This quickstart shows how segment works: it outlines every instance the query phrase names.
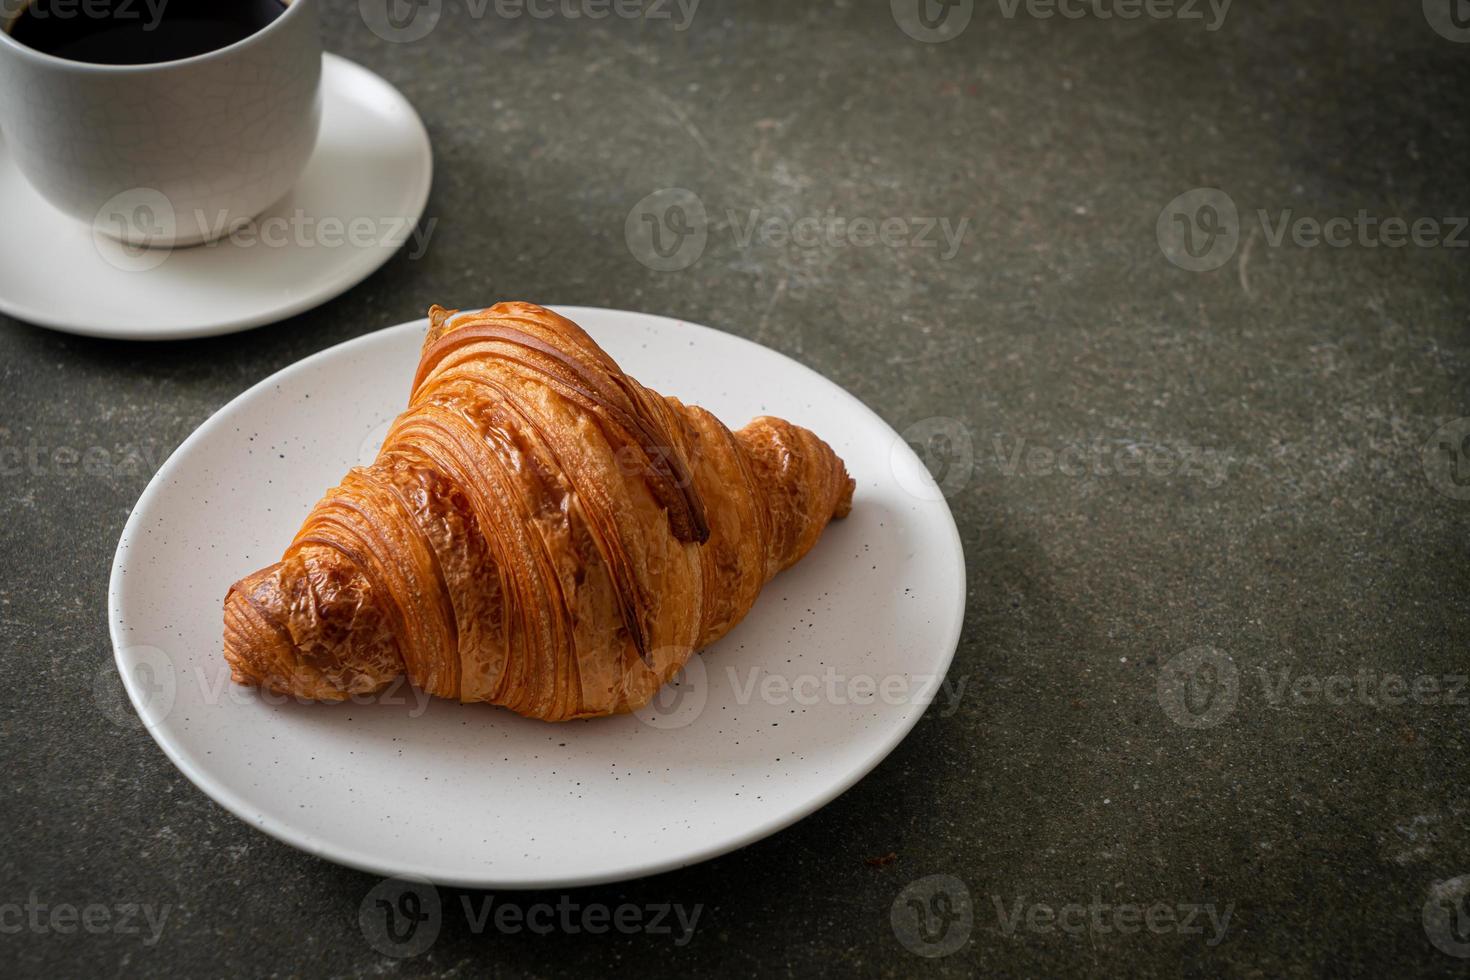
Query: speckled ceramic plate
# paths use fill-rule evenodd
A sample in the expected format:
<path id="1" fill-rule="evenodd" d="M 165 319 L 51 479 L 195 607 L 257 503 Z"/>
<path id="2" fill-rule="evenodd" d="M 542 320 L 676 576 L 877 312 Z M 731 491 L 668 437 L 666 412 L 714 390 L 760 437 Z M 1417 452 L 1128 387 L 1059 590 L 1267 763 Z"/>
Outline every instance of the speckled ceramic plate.
<path id="1" fill-rule="evenodd" d="M 323 115 L 317 146 L 296 186 L 284 199 L 233 234 L 210 244 L 173 250 L 130 249 L 57 211 L 26 182 L 0 139 L 0 211 L 10 228 L 25 230 L 0 236 L 0 311 L 33 324 L 72 333 L 131 340 L 169 340 L 223 334 L 278 321 L 332 299 L 370 275 L 403 247 L 419 253 L 427 246 L 426 230 L 415 227 L 426 205 L 432 177 L 432 156 L 427 133 L 411 105 L 393 86 L 369 70 L 338 56 L 324 55 L 322 78 Z"/>
<path id="2" fill-rule="evenodd" d="M 852 785 L 891 752 L 937 695 L 959 638 L 965 594 L 963 556 L 950 511 L 920 460 L 889 426 L 845 391 L 781 354 L 725 333 L 654 315 L 565 307 L 634 377 L 659 390 L 705 406 L 734 427 L 759 414 L 778 414 L 812 428 L 835 447 L 858 482 L 852 515 L 831 525 L 809 556 L 768 585 L 752 612 L 727 638 L 698 656 L 656 703 L 634 715 L 553 725 L 524 719 L 497 707 L 429 700 L 406 685 L 365 704 L 307 705 L 232 686 L 221 653 L 221 604 L 233 580 L 276 559 L 311 506 L 350 466 L 370 459 L 406 397 L 426 323 L 407 323 L 325 350 L 270 377 L 225 406 L 187 439 L 152 481 L 126 524 L 112 570 L 109 609 L 117 662 L 135 709 L 166 753 L 195 784 L 241 819 L 296 847 L 363 870 L 468 887 L 563 887 L 623 879 L 684 866 L 753 842 L 809 814 Z"/>

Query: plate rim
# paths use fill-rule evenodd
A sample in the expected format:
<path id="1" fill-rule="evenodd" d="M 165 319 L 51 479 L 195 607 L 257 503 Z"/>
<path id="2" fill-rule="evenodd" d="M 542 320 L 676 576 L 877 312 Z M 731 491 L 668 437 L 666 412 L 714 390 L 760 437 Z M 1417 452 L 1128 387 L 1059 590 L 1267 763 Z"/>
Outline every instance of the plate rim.
<path id="1" fill-rule="evenodd" d="M 305 291 L 290 301 L 246 315 L 215 321 L 203 326 L 186 326 L 174 328 L 139 328 L 108 326 L 55 315 L 47 310 L 18 303 L 0 294 L 0 312 L 22 323 L 71 335 L 122 341 L 157 342 L 190 340 L 232 334 L 283 321 L 336 299 L 365 280 L 384 266 L 404 248 L 401 243 L 397 248 L 381 250 L 381 257 L 344 277 L 323 277 L 324 286 Z M 414 172 L 422 174 L 408 209 L 412 212 L 411 226 L 416 226 L 426 210 L 433 180 L 433 151 L 426 127 L 414 107 L 397 87 L 373 70 L 348 58 L 329 52 L 323 52 L 323 75 L 331 64 L 338 70 L 365 76 L 383 88 L 406 112 L 419 152 L 419 163 Z M 57 212 L 57 220 L 73 220 Z"/>
<path id="2" fill-rule="evenodd" d="M 224 412 L 252 395 L 372 337 L 427 329 L 427 316 L 358 335 L 283 366 L 228 400 L 199 424 L 167 458 L 134 504 L 119 537 L 108 579 L 108 626 L 114 661 L 131 704 L 147 732 L 173 765 L 203 794 L 244 823 L 297 850 L 340 865 L 379 876 L 468 889 L 525 890 L 583 887 L 645 878 L 687 867 L 727 854 L 774 835 L 825 807 L 876 769 L 910 733 L 932 705 L 908 702 L 906 715 L 892 726 L 874 751 L 825 791 L 805 799 L 798 805 L 715 843 L 662 860 L 642 861 L 595 873 L 507 879 L 488 875 L 433 873 L 337 846 L 252 809 L 232 788 L 188 763 L 155 725 L 149 725 L 123 660 L 121 594 L 124 544 L 133 538 L 143 507 L 183 463 L 190 448 L 223 423 Z M 684 329 L 695 328 L 756 347 L 786 360 L 842 395 L 850 404 L 893 435 L 895 449 L 900 446 L 918 461 L 912 450 L 883 418 L 838 383 L 782 352 L 749 339 L 688 320 L 644 312 L 549 303 L 547 307 L 577 322 L 578 315 L 611 313 L 661 321 Z M 948 499 L 938 493 L 924 502 L 942 507 L 949 533 L 947 554 L 958 586 L 953 601 L 944 609 L 950 614 L 936 664 L 939 683 L 948 676 L 963 630 L 968 586 L 963 547 Z M 918 468 L 932 485 L 927 469 L 919 461 Z"/>

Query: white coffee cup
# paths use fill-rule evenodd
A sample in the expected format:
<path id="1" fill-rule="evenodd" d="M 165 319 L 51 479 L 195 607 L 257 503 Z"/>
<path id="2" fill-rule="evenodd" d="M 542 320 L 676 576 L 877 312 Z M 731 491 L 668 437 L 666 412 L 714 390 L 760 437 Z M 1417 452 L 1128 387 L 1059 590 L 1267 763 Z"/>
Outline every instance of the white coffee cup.
<path id="1" fill-rule="evenodd" d="M 321 46 L 315 0 L 291 0 L 282 14 L 240 41 L 187 59 L 136 65 L 97 64 L 63 59 L 28 47 L 0 31 L 0 129 L 11 157 L 34 188 L 59 210 L 90 225 L 98 232 L 133 246 L 174 247 L 206 242 L 253 218 L 285 196 L 301 174 L 315 146 L 320 120 Z"/>

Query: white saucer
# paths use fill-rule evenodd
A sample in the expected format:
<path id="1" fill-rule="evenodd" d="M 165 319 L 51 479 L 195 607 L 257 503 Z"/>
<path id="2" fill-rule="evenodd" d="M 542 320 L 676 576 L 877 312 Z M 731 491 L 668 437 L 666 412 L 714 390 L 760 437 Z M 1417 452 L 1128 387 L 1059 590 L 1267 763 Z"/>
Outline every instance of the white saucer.
<path id="1" fill-rule="evenodd" d="M 351 61 L 328 54 L 323 62 L 323 120 L 317 147 L 295 190 L 235 237 L 193 248 L 134 252 L 55 210 L 29 186 L 0 141 L 0 210 L 10 231 L 0 238 L 0 312 L 34 324 L 83 335 L 140 340 L 179 339 L 228 333 L 280 320 L 338 296 L 384 264 L 402 244 L 415 249 L 414 228 L 425 207 L 432 177 L 432 155 L 426 131 L 409 102 L 385 80 Z"/>
<path id="2" fill-rule="evenodd" d="M 108 612 L 118 666 L 137 712 L 171 760 L 203 791 L 246 822 L 295 847 L 359 869 L 468 888 L 565 887 L 624 879 L 684 866 L 756 841 L 811 813 L 848 788 L 889 754 L 933 701 L 942 710 L 952 701 L 941 686 L 959 638 L 965 601 L 965 567 L 956 528 L 944 498 L 911 448 L 878 416 L 830 381 L 779 353 L 726 333 L 648 314 L 562 307 L 641 382 L 708 408 L 734 427 L 767 412 L 805 424 L 834 445 L 858 483 L 851 517 L 833 523 L 807 557 L 768 585 L 750 614 L 729 636 L 694 659 L 656 707 L 633 715 L 560 724 L 528 720 L 494 706 L 434 700 L 407 688 L 367 704 L 304 704 L 233 686 L 222 656 L 222 599 L 233 580 L 277 559 L 313 503 L 353 465 L 374 455 L 389 420 L 403 408 L 425 330 L 423 320 L 366 335 L 304 359 L 251 388 L 199 426 L 155 476 L 126 523 L 112 569 Z"/>

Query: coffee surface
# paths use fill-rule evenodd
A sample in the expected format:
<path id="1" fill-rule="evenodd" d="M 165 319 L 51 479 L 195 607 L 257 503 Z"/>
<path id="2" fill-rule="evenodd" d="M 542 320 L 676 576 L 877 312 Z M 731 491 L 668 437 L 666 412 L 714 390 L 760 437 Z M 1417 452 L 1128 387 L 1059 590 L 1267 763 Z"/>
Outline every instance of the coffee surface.
<path id="1" fill-rule="evenodd" d="M 45 53 L 70 60 L 101 64 L 127 65 L 174 61 L 202 54 L 239 42 L 272 22 L 287 9 L 280 0 L 89 0 L 85 4 L 70 0 L 33 0 L 9 25 L 7 33 L 18 42 Z"/>

